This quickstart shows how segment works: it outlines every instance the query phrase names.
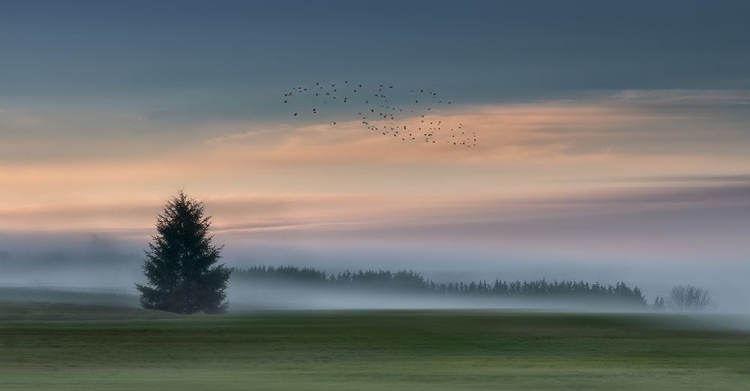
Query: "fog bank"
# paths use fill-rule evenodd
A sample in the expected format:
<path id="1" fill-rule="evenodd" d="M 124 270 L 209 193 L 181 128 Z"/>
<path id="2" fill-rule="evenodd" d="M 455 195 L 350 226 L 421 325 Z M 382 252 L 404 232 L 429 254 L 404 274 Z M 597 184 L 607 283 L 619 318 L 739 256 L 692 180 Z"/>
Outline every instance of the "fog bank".
<path id="1" fill-rule="evenodd" d="M 620 281 L 640 288 L 650 304 L 656 295 L 665 296 L 671 287 L 680 284 L 690 284 L 709 289 L 719 306 L 716 312 L 750 314 L 750 287 L 747 282 L 750 266 L 745 262 L 680 262 L 655 259 L 628 259 L 613 257 L 606 259 L 573 259 L 562 257 L 531 256 L 488 248 L 452 247 L 448 244 L 430 246 L 385 244 L 381 246 L 365 245 L 336 246 L 319 244 L 234 246 L 226 248 L 222 261 L 233 267 L 247 267 L 255 265 L 313 267 L 332 273 L 348 270 L 385 269 L 394 271 L 410 269 L 435 282 L 466 282 L 484 279 L 491 282 L 498 278 L 506 280 L 582 280 L 590 283 L 615 284 Z M 0 236 L 3 247 L 0 253 L 0 287 L 40 287 L 68 290 L 102 290 L 109 293 L 136 295 L 135 284 L 145 282 L 141 268 L 144 242 L 119 240 L 110 235 L 70 234 Z M 230 304 L 237 308 L 341 309 L 350 308 L 499 308 L 498 303 L 485 303 L 473 298 L 469 304 L 461 299 L 448 298 L 347 294 L 342 298 L 340 292 L 291 290 L 284 292 L 261 286 L 249 290 L 231 285 L 229 289 Z M 512 301 L 502 303 L 506 308 L 516 308 L 529 303 Z"/>

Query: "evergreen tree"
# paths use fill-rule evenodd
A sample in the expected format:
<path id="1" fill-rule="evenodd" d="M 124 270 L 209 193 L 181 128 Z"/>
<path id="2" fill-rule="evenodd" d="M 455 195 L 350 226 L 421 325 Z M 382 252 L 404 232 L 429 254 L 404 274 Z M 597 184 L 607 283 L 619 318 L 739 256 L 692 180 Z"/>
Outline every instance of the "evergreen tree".
<path id="1" fill-rule="evenodd" d="M 658 311 L 662 311 L 666 310 L 666 306 L 664 298 L 660 296 L 656 296 L 652 305 L 651 306 L 652 309 Z"/>
<path id="2" fill-rule="evenodd" d="M 143 266 L 144 272 L 150 286 L 135 284 L 141 295 L 141 303 L 144 308 L 161 310 L 180 313 L 219 313 L 225 311 L 227 304 L 225 300 L 227 283 L 232 271 L 223 264 L 216 265 L 220 257 L 221 247 L 214 246 L 208 232 L 210 225 L 210 217 L 204 217 L 204 203 L 188 197 L 181 190 L 178 195 L 167 202 L 162 214 L 158 215 L 156 224 L 157 234 L 153 236 Z"/>

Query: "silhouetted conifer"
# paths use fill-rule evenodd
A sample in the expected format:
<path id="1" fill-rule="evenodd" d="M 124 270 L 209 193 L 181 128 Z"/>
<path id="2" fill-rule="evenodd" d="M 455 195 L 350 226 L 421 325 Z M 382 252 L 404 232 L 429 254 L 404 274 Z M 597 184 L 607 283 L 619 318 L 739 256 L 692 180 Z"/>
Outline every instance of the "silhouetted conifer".
<path id="1" fill-rule="evenodd" d="M 180 313 L 220 313 L 226 310 L 226 286 L 232 270 L 221 264 L 217 265 L 222 247 L 214 246 L 208 232 L 210 225 L 210 217 L 204 217 L 204 207 L 203 203 L 188 197 L 181 191 L 178 195 L 167 202 L 162 214 L 158 215 L 156 224 L 157 234 L 153 236 L 143 266 L 148 285 L 135 284 L 141 295 L 141 303 L 144 308 Z"/>

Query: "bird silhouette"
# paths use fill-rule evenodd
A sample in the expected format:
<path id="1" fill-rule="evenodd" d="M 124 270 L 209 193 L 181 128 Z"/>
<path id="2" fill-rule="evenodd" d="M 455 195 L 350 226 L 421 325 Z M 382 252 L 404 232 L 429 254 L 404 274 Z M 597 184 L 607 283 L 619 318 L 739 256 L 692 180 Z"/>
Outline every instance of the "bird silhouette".
<path id="1" fill-rule="evenodd" d="M 283 104 L 293 110 L 293 117 L 304 117 L 306 113 L 336 116 L 352 116 L 356 114 L 364 129 L 376 131 L 382 129 L 381 134 L 400 137 L 402 141 L 415 140 L 416 135 L 410 132 L 409 137 L 399 135 L 399 131 L 405 131 L 418 120 L 423 125 L 428 122 L 428 127 L 418 129 L 427 143 L 446 143 L 469 148 L 478 145 L 478 138 L 475 132 L 468 136 L 466 131 L 459 133 L 464 127 L 463 123 L 453 124 L 448 119 L 449 126 L 443 129 L 445 118 L 429 121 L 434 116 L 441 114 L 440 107 L 445 104 L 452 105 L 452 100 L 437 99 L 438 92 L 422 89 L 400 89 L 394 84 L 380 84 L 368 86 L 364 84 L 353 83 L 353 87 L 346 96 L 338 96 L 339 83 L 331 83 L 325 88 L 320 81 L 314 83 L 315 91 L 308 99 L 304 96 L 310 88 L 304 85 L 293 86 L 284 93 Z M 432 98 L 430 107 L 425 107 L 423 99 L 408 99 L 409 94 L 417 93 L 426 94 Z M 323 99 L 324 107 L 321 111 L 316 107 L 310 109 L 310 104 L 314 102 L 320 103 Z M 382 108 L 377 113 L 371 108 L 373 103 Z M 331 118 L 331 124 L 336 125 L 342 118 Z M 343 80 L 342 84 L 348 85 L 351 80 Z M 369 97 L 369 99 L 358 100 L 357 97 Z M 431 112 L 436 108 L 437 114 Z M 409 113 L 402 117 L 402 113 Z"/>

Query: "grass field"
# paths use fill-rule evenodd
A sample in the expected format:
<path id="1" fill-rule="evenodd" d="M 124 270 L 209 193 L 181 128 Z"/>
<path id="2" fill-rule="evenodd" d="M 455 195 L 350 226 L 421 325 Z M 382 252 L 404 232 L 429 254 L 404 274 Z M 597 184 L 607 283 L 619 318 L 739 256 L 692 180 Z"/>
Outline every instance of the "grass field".
<path id="1" fill-rule="evenodd" d="M 750 333 L 711 328 L 694 319 L 680 316 L 449 312 L 350 312 L 262 313 L 239 315 L 181 317 L 138 309 L 56 304 L 0 304 L 0 350 L 0 390 L 417 390 L 746 390 L 750 389 Z"/>

